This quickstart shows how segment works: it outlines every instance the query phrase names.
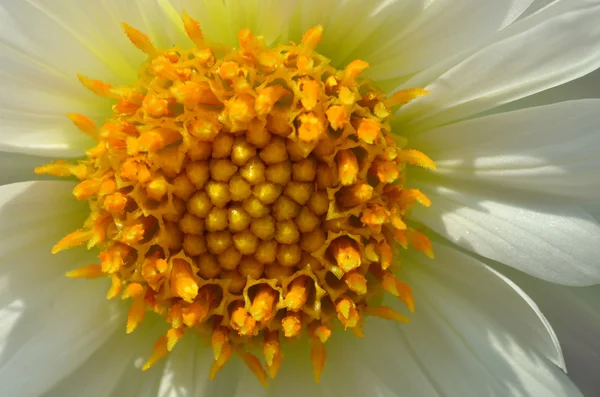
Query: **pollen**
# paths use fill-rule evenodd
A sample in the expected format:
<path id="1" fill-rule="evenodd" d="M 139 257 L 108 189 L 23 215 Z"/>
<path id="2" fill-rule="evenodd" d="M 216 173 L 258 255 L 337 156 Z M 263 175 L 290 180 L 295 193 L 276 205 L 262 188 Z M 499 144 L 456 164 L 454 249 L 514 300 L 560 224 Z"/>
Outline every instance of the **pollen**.
<path id="1" fill-rule="evenodd" d="M 184 12 L 182 19 L 193 48 L 157 48 L 145 34 L 124 23 L 124 30 L 135 47 L 147 55 L 132 86 L 119 86 L 78 75 L 81 82 L 95 94 L 114 100 L 111 116 L 99 127 L 85 115 L 71 113 L 67 116 L 80 131 L 96 141 L 84 159 L 73 162 L 60 161 L 37 168 L 35 172 L 80 180 L 73 192 L 76 199 L 88 201 L 91 213 L 81 228 L 58 241 L 52 253 L 83 245 L 99 250 L 99 262 L 66 273 L 71 278 L 107 278 L 110 282 L 107 299 L 120 297 L 130 304 L 125 330 L 132 334 L 150 312 L 158 314 L 169 324 L 169 330 L 158 340 L 144 367 L 144 371 L 169 354 L 182 337 L 208 338 L 215 357 L 208 375 L 212 380 L 233 356 L 242 360 L 263 384 L 275 377 L 284 360 L 284 343 L 308 337 L 315 380 L 319 381 L 326 362 L 326 342 L 344 329 L 362 337 L 362 325 L 369 315 L 404 323 L 410 319 L 388 307 L 380 305 L 383 292 L 401 301 L 412 313 L 415 304 L 410 287 L 397 277 L 401 249 L 413 248 L 432 258 L 431 244 L 425 234 L 412 228 L 406 219 L 413 205 L 430 206 L 430 200 L 418 190 L 405 188 L 407 166 L 435 168 L 434 162 L 421 152 L 405 147 L 407 141 L 391 131 L 390 118 L 397 107 L 428 93 L 421 89 L 409 89 L 387 96 L 361 75 L 370 65 L 357 59 L 340 71 L 316 51 L 324 29 L 319 26 L 309 30 L 299 42 L 270 47 L 245 28 L 239 34 L 239 48 L 207 45 L 199 24 Z"/>

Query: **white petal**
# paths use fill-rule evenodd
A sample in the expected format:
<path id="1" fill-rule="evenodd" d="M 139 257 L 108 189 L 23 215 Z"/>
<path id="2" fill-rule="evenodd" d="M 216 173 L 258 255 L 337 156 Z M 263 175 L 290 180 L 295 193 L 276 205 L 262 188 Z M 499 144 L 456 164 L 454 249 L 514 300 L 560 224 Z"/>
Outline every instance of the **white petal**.
<path id="1" fill-rule="evenodd" d="M 0 6 L 0 24 L 3 28 L 0 34 L 0 47 L 4 56 L 0 65 L 0 78 L 3 84 L 2 102 L 0 106 L 0 149 L 49 156 L 77 156 L 92 142 L 79 132 L 64 115 L 69 112 L 83 113 L 101 124 L 110 111 L 111 102 L 98 97 L 86 90 L 79 82 L 76 75 L 81 74 L 116 84 L 131 83 L 135 81 L 138 67 L 144 59 L 144 55 L 129 42 L 121 27 L 121 22 L 127 22 L 142 30 L 154 27 L 148 34 L 160 44 L 172 45 L 169 33 L 172 27 L 160 12 L 154 0 L 140 0 L 133 2 L 124 2 L 113 0 L 99 2 L 90 0 L 80 1 L 71 0 L 55 2 L 31 1 L 5 2 Z"/>
<path id="2" fill-rule="evenodd" d="M 105 397 L 120 396 L 135 397 L 158 396 L 158 384 L 161 378 L 164 367 L 164 360 L 159 362 L 147 371 L 141 371 L 141 365 L 151 353 L 155 342 L 164 330 L 165 327 L 152 324 L 157 322 L 149 319 L 152 315 L 147 315 L 141 325 L 130 335 L 126 334 L 124 327 L 120 328 L 81 365 L 72 373 L 61 381 L 43 397 L 78 397 L 91 394 L 95 397 Z M 158 322 L 162 324 L 162 318 Z"/>
<path id="3" fill-rule="evenodd" d="M 444 396 L 580 396 L 578 392 L 562 371 L 547 359 L 559 364 L 563 361 L 553 332 L 535 304 L 516 286 L 477 260 L 453 249 L 435 244 L 434 249 L 438 255 L 434 262 L 422 256 L 403 266 L 404 278 L 412 286 L 417 307 L 410 324 L 397 326 L 413 354 Z"/>
<path id="4" fill-rule="evenodd" d="M 0 382 L 6 395 L 36 396 L 41 394 L 70 373 L 89 357 L 114 331 L 122 319 L 120 307 L 106 301 L 104 296 L 108 287 L 103 280 L 86 281 L 66 279 L 64 271 L 89 264 L 93 259 L 88 252 L 80 250 L 52 256 L 50 252 L 51 246 L 81 221 L 77 213 L 80 208 L 69 195 L 74 184 L 57 182 L 30 182 L 0 186 L 0 308 Z"/>
<path id="5" fill-rule="evenodd" d="M 459 245 L 478 254 L 498 261 L 545 280 L 568 285 L 589 285 L 600 282 L 600 267 L 597 262 L 600 255 L 600 226 L 582 209 L 559 203 L 553 203 L 546 195 L 527 195 L 513 191 L 507 192 L 491 185 L 473 183 L 466 186 L 455 180 L 449 181 L 433 178 L 427 183 L 419 182 L 418 186 L 432 201 L 431 207 L 426 209 L 416 207 L 412 217 Z"/>
<path id="6" fill-rule="evenodd" d="M 427 153 L 438 165 L 438 173 L 462 180 L 491 183 L 505 187 L 534 191 L 583 200 L 594 200 L 600 197 L 600 185 L 597 174 L 600 169 L 600 117 L 600 99 L 590 99 L 555 104 L 493 115 L 448 125 L 418 134 L 411 141 L 411 145 Z"/>
<path id="7" fill-rule="evenodd" d="M 43 178 L 33 172 L 35 168 L 53 161 L 53 158 L 33 156 L 17 153 L 0 152 L 0 170 L 2 170 L 2 174 L 0 174 L 0 185 L 24 181 L 43 179 Z"/>
<path id="8" fill-rule="evenodd" d="M 405 85 L 426 86 L 430 94 L 402 107 L 399 113 L 399 120 L 406 128 L 421 130 L 465 117 L 564 83 L 589 73 L 600 66 L 600 26 L 597 22 L 600 17 L 600 3 L 575 0 L 558 2 L 540 12 L 513 24 L 501 32 L 492 40 L 462 62 L 448 70 L 449 64 L 442 64 L 435 70 L 431 70 L 408 81 Z"/>
<path id="9" fill-rule="evenodd" d="M 525 290 L 539 305 L 541 310 L 545 314 L 555 330 L 560 340 L 566 363 L 568 375 L 586 396 L 593 396 L 600 388 L 600 380 L 597 375 L 597 370 L 600 366 L 600 314 L 600 286 L 586 287 L 567 287 L 549 283 L 505 267 L 499 267 L 499 271 L 503 272 Z"/>
<path id="10" fill-rule="evenodd" d="M 208 40 L 233 46 L 238 46 L 238 32 L 244 28 L 249 28 L 255 36 L 263 36 L 267 44 L 271 44 L 286 32 L 290 17 L 297 7 L 299 0 L 235 0 L 219 1 L 205 0 L 190 2 L 186 0 L 156 0 L 165 13 L 169 16 L 171 22 L 179 27 L 183 32 L 183 26 L 179 14 L 184 8 L 190 16 L 199 22 L 202 30 Z"/>
<path id="11" fill-rule="evenodd" d="M 468 51 L 480 44 L 512 22 L 531 4 L 532 0 L 511 0 L 489 1 L 465 0 L 439 0 L 430 3 L 418 14 L 407 21 L 397 21 L 398 12 L 388 11 L 390 29 L 387 33 L 388 37 L 380 35 L 375 36 L 368 42 L 369 50 L 362 48 L 363 53 L 362 57 L 372 65 L 369 75 L 378 80 L 383 80 L 412 75 L 439 63 L 446 59 Z M 406 3 L 398 0 L 397 4 Z M 362 28 L 355 31 L 361 32 Z"/>

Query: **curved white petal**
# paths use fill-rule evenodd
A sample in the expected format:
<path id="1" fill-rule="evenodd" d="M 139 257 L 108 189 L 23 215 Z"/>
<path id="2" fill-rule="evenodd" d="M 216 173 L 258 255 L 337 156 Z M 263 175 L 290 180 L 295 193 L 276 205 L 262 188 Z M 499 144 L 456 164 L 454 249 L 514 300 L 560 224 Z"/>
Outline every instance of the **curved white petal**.
<path id="1" fill-rule="evenodd" d="M 480 44 L 512 22 L 531 4 L 532 0 L 510 0 L 488 1 L 466 0 L 439 0 L 431 2 L 422 10 L 407 21 L 397 20 L 398 13 L 388 12 L 391 31 L 385 36 L 380 35 L 372 37 L 367 43 L 369 48 L 363 47 L 359 53 L 373 66 L 369 73 L 375 80 L 385 80 L 415 74 L 431 67 L 450 57 L 467 52 Z M 397 0 L 396 4 L 406 3 Z M 362 30 L 356 29 L 358 34 Z"/>
<path id="2" fill-rule="evenodd" d="M 116 396 L 139 397 L 158 397 L 158 387 L 164 368 L 164 360 L 160 361 L 147 371 L 141 371 L 141 365 L 151 353 L 155 342 L 164 330 L 164 326 L 152 324 L 157 322 L 149 319 L 152 315 L 147 315 L 141 325 L 130 335 L 126 334 L 123 326 L 118 329 L 83 363 L 76 370 L 53 387 L 44 397 L 77 397 L 88 395 L 95 397 L 111 397 Z"/>
<path id="3" fill-rule="evenodd" d="M 3 87 L 0 108 L 0 149 L 49 156 L 76 156 L 82 154 L 82 150 L 90 145 L 90 140 L 76 129 L 64 115 L 69 112 L 83 113 L 101 124 L 110 111 L 111 103 L 90 93 L 81 85 L 76 76 L 80 74 L 115 84 L 131 83 L 136 80 L 137 68 L 146 57 L 129 42 L 120 24 L 126 22 L 148 33 L 157 44 L 172 45 L 172 24 L 168 23 L 154 0 L 139 0 L 134 2 L 78 0 L 55 1 L 29 0 L 14 2 L 3 2 L 0 6 L 0 46 L 3 56 L 0 66 L 0 77 Z"/>
<path id="4" fill-rule="evenodd" d="M 119 306 L 106 301 L 104 297 L 108 286 L 103 280 L 71 280 L 64 277 L 64 272 L 90 263 L 94 258 L 88 252 L 77 250 L 52 256 L 49 252 L 53 244 L 80 224 L 82 218 L 77 213 L 81 208 L 69 194 L 74 184 L 57 182 L 28 182 L 1 186 L 0 191 L 0 380 L 5 395 L 38 396 L 47 390 L 78 367 L 110 336 L 123 319 Z"/>
<path id="5" fill-rule="evenodd" d="M 600 68 L 584 76 L 569 82 L 507 104 L 501 106 L 493 109 L 490 113 L 497 113 L 504 112 L 532 107 L 552 104 L 564 101 L 595 98 L 600 98 Z"/>
<path id="6" fill-rule="evenodd" d="M 411 141 L 411 145 L 427 153 L 437 163 L 438 173 L 460 180 L 491 183 L 500 186 L 544 193 L 581 200 L 597 200 L 600 196 L 600 183 L 597 178 L 600 167 L 600 98 L 560 103 L 497 114 L 448 125 L 418 134 Z"/>
<path id="7" fill-rule="evenodd" d="M 600 267 L 597 262 L 600 255 L 600 227 L 586 211 L 567 204 L 553 203 L 546 195 L 529 195 L 512 190 L 507 192 L 497 186 L 473 183 L 466 185 L 454 180 L 432 178 L 427 182 L 415 183 L 432 201 L 430 209 L 415 208 L 412 218 L 421 222 L 453 242 L 480 255 L 493 259 L 545 280 L 568 285 L 589 285 L 600 282 Z"/>
<path id="8" fill-rule="evenodd" d="M 41 179 L 45 178 L 34 173 L 34 169 L 39 166 L 46 164 L 52 161 L 52 158 L 27 155 L 18 153 L 0 152 L 0 169 L 2 172 L 0 175 L 0 185 L 24 181 L 28 181 Z"/>
<path id="9" fill-rule="evenodd" d="M 425 87 L 431 93 L 403 107 L 397 115 L 404 128 L 421 131 L 430 127 L 447 123 L 541 91 L 569 81 L 589 73 L 600 66 L 600 26 L 597 22 L 600 17 L 600 5 L 597 1 L 574 0 L 558 2 L 531 16 L 512 24 L 467 58 L 455 66 L 449 61 L 410 80 L 404 85 Z"/>
<path id="10" fill-rule="evenodd" d="M 498 266 L 498 270 L 506 274 L 520 286 L 539 304 L 540 308 L 550 321 L 560 340 L 564 355 L 569 376 L 586 396 L 593 396 L 600 388 L 600 380 L 597 375 L 597 370 L 600 366 L 600 314 L 600 286 L 584 287 L 567 287 L 545 282 L 504 266 Z"/>
<path id="11" fill-rule="evenodd" d="M 402 277 L 412 286 L 417 308 L 410 324 L 398 326 L 404 342 L 442 396 L 579 396 L 578 391 L 560 369 L 551 362 L 562 364 L 562 358 L 554 333 L 537 307 L 518 287 L 479 261 L 450 247 L 434 244 L 437 260 L 431 261 L 423 256 L 411 257 L 410 263 L 403 265 Z"/>

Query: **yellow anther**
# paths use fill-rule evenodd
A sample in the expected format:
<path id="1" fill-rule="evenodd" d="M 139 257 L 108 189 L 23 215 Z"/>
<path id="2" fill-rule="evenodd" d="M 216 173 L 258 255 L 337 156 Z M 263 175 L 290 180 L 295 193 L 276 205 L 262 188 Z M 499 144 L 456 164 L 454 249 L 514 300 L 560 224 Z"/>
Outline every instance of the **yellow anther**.
<path id="1" fill-rule="evenodd" d="M 278 293 L 267 285 L 261 285 L 258 289 L 258 291 L 253 301 L 249 311 L 252 316 L 256 321 L 263 322 L 271 318 L 274 314 L 274 307 L 276 303 L 276 299 L 278 298 Z"/>
<path id="2" fill-rule="evenodd" d="M 366 118 L 362 118 L 357 124 L 357 134 L 360 139 L 369 144 L 373 144 L 379 137 L 381 133 L 381 124 L 371 119 Z"/>
<path id="3" fill-rule="evenodd" d="M 331 126 L 334 130 L 338 130 L 344 127 L 348 121 L 348 117 L 346 107 L 341 105 L 333 105 L 335 106 L 330 106 L 326 112 L 327 118 Z"/>
<path id="4" fill-rule="evenodd" d="M 345 329 L 350 328 L 354 328 L 358 323 L 360 319 L 360 316 L 357 310 L 355 302 L 351 298 L 344 296 L 338 300 L 335 305 L 335 309 L 337 313 L 338 318 L 344 327 Z"/>
<path id="5" fill-rule="evenodd" d="M 373 194 L 373 187 L 366 183 L 358 183 L 351 186 L 345 187 L 339 190 L 338 202 L 341 206 L 346 208 L 351 207 L 368 202 L 372 198 Z"/>
<path id="6" fill-rule="evenodd" d="M 349 272 L 354 269 L 358 268 L 361 264 L 361 260 L 360 253 L 356 246 L 356 242 L 349 238 L 342 238 L 344 237 L 333 240 L 330 246 L 334 257 L 339 267 L 345 272 Z"/>
<path id="7" fill-rule="evenodd" d="M 367 62 L 360 60 L 354 60 L 347 66 L 343 73 L 342 78 L 341 84 L 346 86 L 354 84 L 356 79 L 363 71 L 369 67 L 369 65 Z"/>
<path id="8" fill-rule="evenodd" d="M 320 86 L 318 82 L 312 79 L 304 78 L 300 84 L 301 88 L 302 96 L 301 102 L 304 108 L 309 111 L 314 109 L 317 104 L 319 100 L 320 94 Z"/>
<path id="9" fill-rule="evenodd" d="M 300 334 L 302 327 L 302 315 L 298 312 L 289 312 L 282 320 L 282 328 L 284 332 L 285 337 L 292 338 Z"/>
<path id="10" fill-rule="evenodd" d="M 343 279 L 347 286 L 354 292 L 360 295 L 363 295 L 367 293 L 367 280 L 362 274 L 357 271 L 352 271 L 346 274 L 345 274 Z"/>
<path id="11" fill-rule="evenodd" d="M 307 277 L 299 277 L 290 283 L 289 290 L 285 298 L 284 303 L 289 310 L 298 310 L 302 308 L 307 301 L 309 292 L 308 287 L 309 287 L 308 282 L 309 281 Z"/>
<path id="12" fill-rule="evenodd" d="M 256 321 L 246 310 L 241 303 L 238 307 L 233 310 L 230 321 L 231 326 L 234 330 L 238 331 L 239 335 L 244 336 L 253 336 L 258 334 L 258 329 L 256 325 Z"/>
<path id="13" fill-rule="evenodd" d="M 82 278 L 91 279 L 95 278 L 102 277 L 104 274 L 101 269 L 100 265 L 92 264 L 66 273 L 66 276 L 72 278 Z"/>
<path id="14" fill-rule="evenodd" d="M 185 261 L 180 259 L 175 259 L 173 262 L 170 279 L 171 281 L 171 287 L 173 294 L 180 297 L 187 302 L 193 302 L 197 295 L 199 286 L 193 274 L 189 264 Z"/>
<path id="15" fill-rule="evenodd" d="M 419 97 L 429 94 L 429 91 L 421 88 L 414 88 L 410 89 L 406 89 L 398 91 L 386 99 L 385 104 L 388 108 L 392 107 L 406 104 Z"/>
<path id="16" fill-rule="evenodd" d="M 338 164 L 339 179 L 341 184 L 345 186 L 354 184 L 357 180 L 359 169 L 358 161 L 354 153 L 351 150 L 347 149 L 338 152 L 337 162 Z"/>
<path id="17" fill-rule="evenodd" d="M 154 46 L 147 35 L 129 25 L 125 23 L 122 23 L 122 26 L 126 34 L 130 40 L 138 49 L 147 54 L 151 56 L 156 54 L 156 50 Z"/>
<path id="18" fill-rule="evenodd" d="M 300 140 L 305 141 L 316 141 L 320 139 L 325 132 L 325 128 L 324 121 L 313 113 L 309 112 L 310 113 L 304 113 L 297 117 L 300 122 L 300 126 L 298 130 L 298 136 Z"/>
<path id="19" fill-rule="evenodd" d="M 255 107 L 257 115 L 262 116 L 267 115 L 272 109 L 276 102 L 280 100 L 283 96 L 289 95 L 289 91 L 280 85 L 275 85 L 273 86 L 268 86 L 262 89 L 258 90 L 258 97 L 255 103 Z"/>

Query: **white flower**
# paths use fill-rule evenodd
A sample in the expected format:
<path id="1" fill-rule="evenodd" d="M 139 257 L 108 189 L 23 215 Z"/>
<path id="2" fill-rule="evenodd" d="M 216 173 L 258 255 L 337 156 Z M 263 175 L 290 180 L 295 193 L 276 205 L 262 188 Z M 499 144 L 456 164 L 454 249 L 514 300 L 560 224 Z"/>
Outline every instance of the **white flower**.
<path id="1" fill-rule="evenodd" d="M 600 3 L 596 0 L 559 0 L 547 5 L 531 0 L 221 0 L 104 0 L 4 0 L 0 3 L 2 103 L 0 109 L 0 380 L 4 395 L 11 396 L 348 396 L 567 396 L 592 395 L 600 388 L 593 369 L 600 365 L 600 307 L 600 228 L 598 207 L 600 200 L 600 101 L 578 91 L 572 96 L 537 94 L 583 76 L 600 68 Z M 415 208 L 410 217 L 433 241 L 434 261 L 412 251 L 400 251 L 400 276 L 412 287 L 416 306 L 410 325 L 370 318 L 365 324 L 363 341 L 338 331 L 326 344 L 328 356 L 320 384 L 313 382 L 307 338 L 286 345 L 281 369 L 267 391 L 240 359 L 232 359 L 212 382 L 207 377 L 213 358 L 208 338 L 187 333 L 168 356 L 144 373 L 140 369 L 155 340 L 167 331 L 162 318 L 146 318 L 133 334 L 123 332 L 128 305 L 104 299 L 107 287 L 104 279 L 85 281 L 66 278 L 63 273 L 96 262 L 98 252 L 76 249 L 51 255 L 52 246 L 67 234 L 79 228 L 89 213 L 88 205 L 72 198 L 73 182 L 41 181 L 31 170 L 52 160 L 81 157 L 94 142 L 76 129 L 64 115 L 71 112 L 88 116 L 99 126 L 109 117 L 114 102 L 88 92 L 76 78 L 78 73 L 117 85 L 132 85 L 145 58 L 122 33 L 122 21 L 147 33 L 156 47 L 191 46 L 179 15 L 182 9 L 198 20 L 207 40 L 236 47 L 238 31 L 247 27 L 269 45 L 300 41 L 303 33 L 320 23 L 325 29 L 317 50 L 341 69 L 356 58 L 370 63 L 365 74 L 387 93 L 419 86 L 430 92 L 397 110 L 391 130 L 408 139 L 409 147 L 427 154 L 437 163 L 437 172 L 409 168 L 406 185 L 419 189 L 433 201 L 429 208 Z M 383 303 L 402 311 L 397 301 L 385 298 Z M 572 380 L 564 374 L 566 358 Z M 542 310 L 557 329 L 558 339 Z"/>

